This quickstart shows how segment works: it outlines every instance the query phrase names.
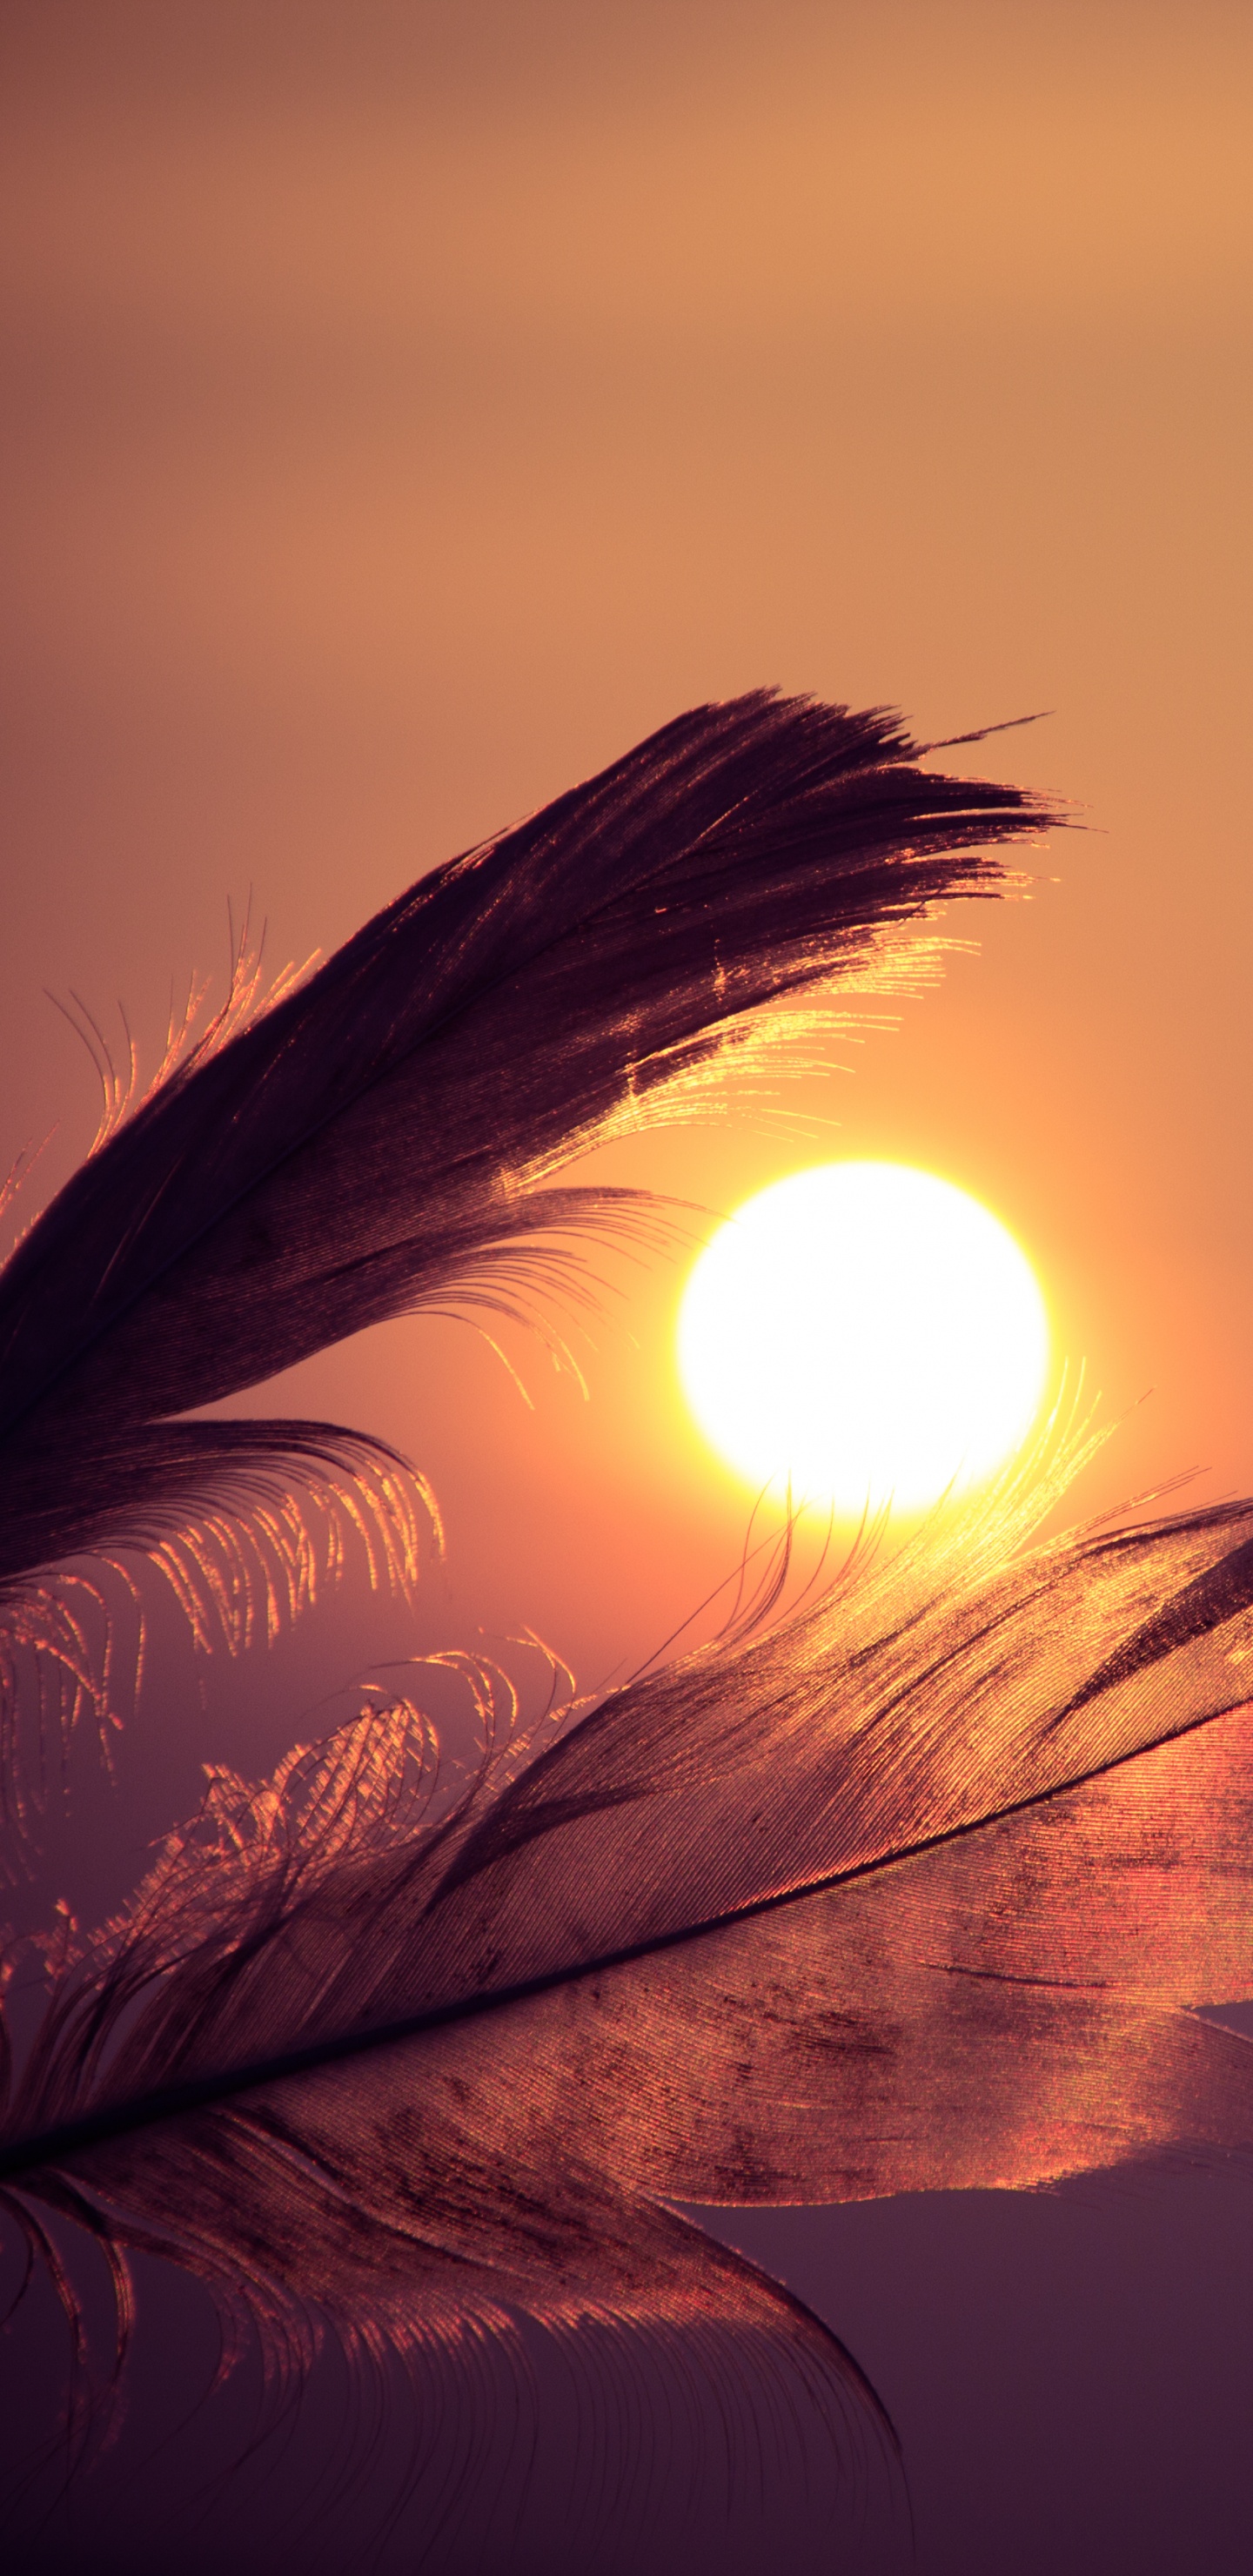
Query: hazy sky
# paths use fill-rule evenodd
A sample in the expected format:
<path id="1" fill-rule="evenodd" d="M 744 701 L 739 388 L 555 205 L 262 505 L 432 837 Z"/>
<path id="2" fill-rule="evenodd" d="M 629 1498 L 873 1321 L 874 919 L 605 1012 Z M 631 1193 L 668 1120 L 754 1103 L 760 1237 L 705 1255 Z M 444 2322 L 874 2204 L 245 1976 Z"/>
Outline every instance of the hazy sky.
<path id="1" fill-rule="evenodd" d="M 1094 1510 L 1196 1465 L 1200 1499 L 1253 1485 L 1247 1313 L 1253 1246 L 1245 1141 L 1250 1101 L 1247 767 L 1253 18 L 1244 7 L 928 1 L 409 6 L 7 4 L 0 35 L 3 309 L 3 1158 L 54 1127 L 28 1206 L 68 1170 L 95 1117 L 90 1066 L 44 993 L 78 991 L 104 1022 L 120 1000 L 151 1058 L 175 987 L 225 960 L 227 898 L 266 919 L 273 964 L 331 947 L 424 867 L 564 788 L 686 704 L 760 683 L 903 707 L 925 739 L 1043 709 L 1049 720 L 964 757 L 1071 798 L 1085 830 L 1051 841 L 1031 903 L 949 917 L 983 951 L 791 1105 L 840 1126 L 801 1138 L 750 1121 L 616 1153 L 612 1169 L 719 1207 L 818 1152 L 915 1160 L 973 1189 L 1011 1224 L 1041 1271 L 1059 1340 L 1115 1415 L 1139 1404 L 1075 1500 Z M 582 1353 L 592 1401 L 515 1340 L 534 1413 L 490 1353 L 453 1324 L 398 1325 L 308 1369 L 278 1399 L 368 1425 L 413 1451 L 433 1476 L 450 1519 L 449 1622 L 551 1634 L 591 1684 L 660 1641 L 738 1551 L 745 1500 L 686 1428 L 674 1391 L 669 1339 L 679 1271 L 622 1278 L 621 1321 Z"/>

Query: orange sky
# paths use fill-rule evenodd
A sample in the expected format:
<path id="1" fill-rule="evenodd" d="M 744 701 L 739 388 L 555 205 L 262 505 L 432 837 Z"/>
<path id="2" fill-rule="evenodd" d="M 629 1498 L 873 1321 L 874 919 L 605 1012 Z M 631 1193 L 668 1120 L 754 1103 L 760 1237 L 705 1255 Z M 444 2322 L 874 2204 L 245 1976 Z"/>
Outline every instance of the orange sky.
<path id="1" fill-rule="evenodd" d="M 927 736 L 1048 707 L 1050 721 L 988 747 L 989 766 L 1076 798 L 1092 829 L 1050 846 L 1030 905 L 949 919 L 983 951 L 794 1104 L 840 1125 L 801 1143 L 747 1121 L 617 1154 L 614 1170 L 719 1206 L 819 1152 L 899 1156 L 966 1184 L 1008 1220 L 1039 1265 L 1063 1345 L 1117 1413 L 1154 1389 L 1075 1498 L 1093 1509 L 1195 1464 L 1203 1497 L 1253 1484 L 1253 1414 L 1246 1354 L 1249 879 L 1242 751 L 1247 695 L 1251 19 L 1237 6 L 684 5 L 41 8 L 10 3 L 2 42 L 6 373 L 4 1140 L 10 1150 L 61 1120 L 39 1188 L 64 1171 L 91 1131 L 91 1073 L 43 987 L 125 1007 L 151 1052 L 175 981 L 224 959 L 227 896 L 267 917 L 274 963 L 332 945 L 423 867 L 586 774 L 681 706 L 767 680 L 849 701 L 898 701 Z M 585 1362 L 592 1402 L 513 1342 L 537 1406 L 528 1416 L 496 1360 L 451 1325 L 397 1326 L 321 1363 L 280 1399 L 367 1423 L 414 1450 L 448 1507 L 456 1617 L 554 1633 L 590 1683 L 664 1634 L 738 1551 L 744 1500 L 687 1433 L 669 1371 L 679 1271 L 642 1278 Z"/>
<path id="2" fill-rule="evenodd" d="M 266 919 L 272 964 L 332 947 L 425 867 L 560 791 L 688 704 L 762 683 L 903 708 L 924 738 L 1049 708 L 1050 720 L 960 757 L 1075 799 L 1089 830 L 1053 839 L 1031 903 L 949 916 L 983 951 L 785 1105 L 838 1127 L 791 1134 L 747 1117 L 615 1151 L 611 1171 L 720 1208 L 820 1153 L 894 1157 L 930 1167 L 983 1197 L 1032 1254 L 1065 1348 L 1128 1421 L 1073 1497 L 1091 1511 L 1196 1465 L 1198 1500 L 1252 1488 L 1248 761 L 1253 12 L 1238 0 L 238 0 L 7 0 L 0 16 L 0 474 L 4 937 L 0 944 L 0 1166 L 59 1122 L 24 1204 L 30 1214 L 91 1139 L 91 1068 L 44 992 L 79 992 L 104 1022 L 121 999 L 152 1064 L 172 989 L 225 962 L 227 898 Z M 760 2218 L 739 2236 L 837 2320 L 897 2411 L 933 2568 L 1244 2567 L 1248 2553 L 1248 2178 L 1237 2172 L 1053 2199 L 987 2196 Z M 419 1605 L 425 1642 L 538 1626 L 594 1685 L 655 1649 L 739 1554 L 745 1498 L 683 1422 L 670 1347 L 682 1269 L 625 1267 L 579 1386 L 513 1333 L 533 1412 L 488 1349 L 452 1322 L 396 1323 L 295 1374 L 273 1400 L 371 1427 L 414 1453 L 445 1504 L 451 1556 Z M 194 1801 L 205 1757 L 255 1773 L 340 1715 L 354 1670 L 413 1645 L 402 1609 L 345 1600 L 263 1655 L 200 1673 L 172 1615 L 118 1754 L 122 1796 L 95 1779 L 49 1827 L 48 1876 L 90 1917 L 134 1883 L 148 1837 Z M 159 2285 L 146 2280 L 149 2386 L 170 2382 Z M 121 2512 L 164 2473 L 140 2408 L 132 2483 Z"/>

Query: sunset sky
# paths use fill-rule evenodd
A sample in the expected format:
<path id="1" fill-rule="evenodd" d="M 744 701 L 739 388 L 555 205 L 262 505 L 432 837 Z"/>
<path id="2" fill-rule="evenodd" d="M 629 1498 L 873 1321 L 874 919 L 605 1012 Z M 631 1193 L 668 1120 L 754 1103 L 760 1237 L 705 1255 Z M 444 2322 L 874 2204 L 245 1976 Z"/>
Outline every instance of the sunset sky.
<path id="1" fill-rule="evenodd" d="M 1085 1517 L 1195 1468 L 1198 1501 L 1253 1487 L 1248 989 L 1253 907 L 1247 780 L 1253 18 L 1236 1 L 608 0 L 213 1 L 7 3 L 0 43 L 4 376 L 2 1162 L 53 1132 L 18 1212 L 32 1214 L 89 1143 L 97 1107 L 91 1065 L 46 995 L 77 993 L 114 1033 L 120 1000 L 149 1067 L 160 1053 L 171 989 L 226 963 L 228 903 L 264 922 L 272 965 L 329 950 L 426 867 L 557 794 L 686 706 L 767 682 L 855 705 L 897 703 L 924 742 L 1047 710 L 1039 723 L 945 758 L 1072 799 L 1076 829 L 1039 846 L 1030 901 L 953 910 L 946 980 L 779 1097 L 786 1121 L 738 1104 L 719 1124 L 616 1148 L 596 1168 L 721 1211 L 803 1163 L 844 1155 L 915 1162 L 982 1198 L 1031 1254 L 1062 1351 L 1121 1427 L 1071 1499 Z M 450 1555 L 422 1610 L 423 1641 L 539 1628 L 591 1688 L 657 1649 L 738 1557 L 748 1502 L 685 1416 L 672 1351 L 682 1260 L 614 1268 L 606 1315 L 575 1348 L 589 1393 L 516 1332 L 504 1336 L 534 1410 L 491 1349 L 455 1322 L 396 1323 L 300 1371 L 272 1400 L 374 1429 L 418 1459 L 445 1507 Z M 309 1641 L 287 1656 L 280 1714 L 214 1675 L 205 1741 L 165 1745 L 160 1795 L 185 1796 L 206 1753 L 263 1768 L 329 1651 Z M 407 1651 L 403 1617 L 332 1616 L 340 1663 Z"/>

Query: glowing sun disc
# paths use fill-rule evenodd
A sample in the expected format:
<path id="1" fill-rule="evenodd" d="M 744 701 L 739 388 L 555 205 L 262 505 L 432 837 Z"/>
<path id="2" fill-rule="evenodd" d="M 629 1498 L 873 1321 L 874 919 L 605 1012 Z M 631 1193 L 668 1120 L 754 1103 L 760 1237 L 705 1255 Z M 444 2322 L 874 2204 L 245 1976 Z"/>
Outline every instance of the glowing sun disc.
<path id="1" fill-rule="evenodd" d="M 1039 1408 L 1048 1375 L 1049 1333 L 1043 1297 L 1023 1251 L 1000 1222 L 965 1191 L 925 1171 L 889 1163 L 848 1161 L 800 1171 L 760 1192 L 722 1226 L 694 1266 L 680 1309 L 678 1350 L 682 1382 L 694 1415 L 715 1449 L 757 1485 L 790 1479 L 795 1497 L 854 1516 L 888 1502 L 912 1511 L 986 1480 L 1022 1442 Z"/>

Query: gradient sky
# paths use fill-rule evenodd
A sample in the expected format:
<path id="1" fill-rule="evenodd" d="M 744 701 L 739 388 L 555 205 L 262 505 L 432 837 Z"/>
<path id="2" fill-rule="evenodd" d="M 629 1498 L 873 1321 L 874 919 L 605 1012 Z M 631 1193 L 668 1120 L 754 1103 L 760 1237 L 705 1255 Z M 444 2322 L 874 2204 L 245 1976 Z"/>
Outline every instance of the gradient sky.
<path id="1" fill-rule="evenodd" d="M 1073 799 L 1082 829 L 1041 849 L 1032 901 L 948 917 L 982 951 L 788 1104 L 839 1126 L 801 1137 L 751 1119 L 614 1152 L 611 1170 L 719 1208 L 819 1153 L 918 1161 L 975 1191 L 1011 1225 L 1040 1269 L 1060 1343 L 1124 1424 L 1074 1499 L 1094 1512 L 1194 1467 L 1198 1500 L 1253 1486 L 1247 1319 L 1253 1234 L 1244 1149 L 1250 1101 L 1247 768 L 1253 18 L 1239 5 L 957 0 L 667 0 L 448 0 L 448 6 L 7 3 L 0 41 L 4 376 L 2 1160 L 57 1125 L 26 1200 L 31 1211 L 91 1137 L 91 1068 L 44 992 L 80 992 L 103 1022 L 121 1001 L 151 1061 L 174 986 L 225 961 L 227 899 L 266 920 L 273 965 L 329 948 L 426 866 L 561 790 L 685 705 L 766 681 L 855 703 L 898 702 L 925 740 L 1046 708 L 1048 720 L 960 757 Z M 373 1427 L 417 1455 L 445 1503 L 452 1552 L 429 1630 L 539 1626 L 592 1685 L 656 1647 L 739 1552 L 745 1501 L 683 1423 L 669 1350 L 681 1269 L 620 1270 L 619 1319 L 580 1351 L 592 1398 L 514 1338 L 533 1413 L 490 1352 L 454 1324 L 395 1325 L 298 1373 L 276 1400 Z M 189 1737 L 160 1777 L 172 1798 L 207 1750 Z M 246 1756 L 214 1682 L 214 1753 Z M 1005 2565 L 1005 2521 L 966 2569 Z M 317 1664 L 311 1646 L 290 1658 L 289 1699 Z"/>

